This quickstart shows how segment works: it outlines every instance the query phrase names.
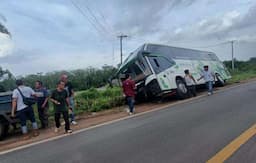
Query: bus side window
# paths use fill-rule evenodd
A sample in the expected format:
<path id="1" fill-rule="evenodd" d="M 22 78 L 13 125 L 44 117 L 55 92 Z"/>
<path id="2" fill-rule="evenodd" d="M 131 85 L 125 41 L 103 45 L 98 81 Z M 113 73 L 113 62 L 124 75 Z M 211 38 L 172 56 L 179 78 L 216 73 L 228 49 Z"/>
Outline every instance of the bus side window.
<path id="1" fill-rule="evenodd" d="M 176 63 L 173 62 L 173 63 L 167 59 L 163 57 L 149 57 L 150 62 L 154 70 L 157 74 L 169 68 Z"/>

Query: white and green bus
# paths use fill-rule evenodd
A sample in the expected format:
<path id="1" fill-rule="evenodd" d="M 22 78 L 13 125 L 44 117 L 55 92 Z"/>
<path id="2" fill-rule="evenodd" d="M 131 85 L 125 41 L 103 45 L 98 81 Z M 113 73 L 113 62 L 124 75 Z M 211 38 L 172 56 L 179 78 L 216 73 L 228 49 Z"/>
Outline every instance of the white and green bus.
<path id="1" fill-rule="evenodd" d="M 184 70 L 188 69 L 195 79 L 199 78 L 203 70 L 203 65 L 208 65 L 210 70 L 215 73 L 216 76 L 215 81 L 220 85 L 224 85 L 226 80 L 231 78 L 230 74 L 223 64 L 214 53 L 210 52 L 174 47 L 164 45 L 150 44 L 144 44 L 128 56 L 127 58 L 119 68 L 118 72 L 116 73 L 116 77 L 120 79 L 127 73 L 131 75 L 133 79 L 136 83 L 137 89 L 137 96 L 140 98 L 149 98 L 153 97 L 166 95 L 175 94 L 180 98 L 185 98 L 188 92 L 183 78 L 184 76 Z M 199 85 L 204 84 L 203 79 L 196 84 Z"/>

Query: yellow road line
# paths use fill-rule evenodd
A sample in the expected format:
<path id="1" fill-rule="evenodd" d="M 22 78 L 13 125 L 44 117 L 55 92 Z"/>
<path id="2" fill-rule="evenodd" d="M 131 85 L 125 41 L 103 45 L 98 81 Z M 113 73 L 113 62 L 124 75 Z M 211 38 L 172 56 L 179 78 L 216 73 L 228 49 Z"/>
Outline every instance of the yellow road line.
<path id="1" fill-rule="evenodd" d="M 235 139 L 229 144 L 225 147 L 209 160 L 205 163 L 222 163 L 230 157 L 236 151 L 244 144 L 253 136 L 256 134 L 256 124 L 253 125 L 253 126 L 244 132 L 238 137 Z"/>

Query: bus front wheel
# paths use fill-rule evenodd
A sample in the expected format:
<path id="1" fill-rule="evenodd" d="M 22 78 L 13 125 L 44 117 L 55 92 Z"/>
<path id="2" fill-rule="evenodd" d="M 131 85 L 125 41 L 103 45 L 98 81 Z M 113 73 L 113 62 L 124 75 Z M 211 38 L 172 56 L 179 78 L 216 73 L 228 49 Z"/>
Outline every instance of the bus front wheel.
<path id="1" fill-rule="evenodd" d="M 180 99 L 185 99 L 187 97 L 188 91 L 184 81 L 182 79 L 178 79 L 176 80 L 177 90 L 177 97 Z"/>
<path id="2" fill-rule="evenodd" d="M 218 74 L 216 74 L 217 84 L 217 85 L 222 87 L 223 86 L 225 85 L 225 82 L 222 77 Z"/>

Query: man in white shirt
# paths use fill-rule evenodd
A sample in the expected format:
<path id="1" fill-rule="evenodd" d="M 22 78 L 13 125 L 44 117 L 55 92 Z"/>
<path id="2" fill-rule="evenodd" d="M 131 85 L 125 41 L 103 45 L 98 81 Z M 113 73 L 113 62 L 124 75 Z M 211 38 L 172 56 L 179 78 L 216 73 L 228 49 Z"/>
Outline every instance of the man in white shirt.
<path id="1" fill-rule="evenodd" d="M 208 89 L 208 95 L 212 95 L 213 93 L 213 84 L 215 80 L 215 76 L 213 72 L 209 70 L 209 68 L 207 64 L 206 66 L 205 64 L 204 69 L 201 75 L 201 76 L 198 80 L 198 81 L 202 79 L 203 78 L 204 78 L 206 85 Z"/>
<path id="2" fill-rule="evenodd" d="M 24 137 L 22 138 L 27 139 L 31 137 L 28 135 L 28 131 L 27 127 L 26 122 L 28 119 L 31 121 L 33 129 L 33 136 L 37 136 L 39 135 L 38 128 L 35 118 L 34 113 L 32 106 L 25 105 L 23 101 L 23 98 L 21 94 L 22 92 L 23 96 L 28 97 L 35 96 L 35 93 L 32 88 L 28 87 L 23 85 L 23 81 L 21 80 L 17 80 L 16 83 L 17 87 L 18 88 L 14 89 L 12 97 L 13 98 L 12 103 L 12 109 L 11 116 L 14 117 L 15 117 L 15 111 L 17 116 L 20 120 L 22 133 L 23 133 Z"/>
<path id="3" fill-rule="evenodd" d="M 186 83 L 187 89 L 188 87 L 188 92 L 190 97 L 193 96 L 195 97 L 196 95 L 196 90 L 195 86 L 196 82 L 194 78 L 190 73 L 188 69 L 184 70 L 185 75 L 184 78 Z"/>

